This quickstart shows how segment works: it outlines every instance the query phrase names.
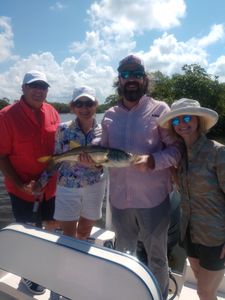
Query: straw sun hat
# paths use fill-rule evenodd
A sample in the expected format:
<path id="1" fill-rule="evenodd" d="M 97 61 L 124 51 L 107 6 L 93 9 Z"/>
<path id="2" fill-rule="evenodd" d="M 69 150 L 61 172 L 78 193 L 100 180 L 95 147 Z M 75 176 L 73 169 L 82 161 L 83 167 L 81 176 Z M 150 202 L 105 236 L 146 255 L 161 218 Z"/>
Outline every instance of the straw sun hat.
<path id="1" fill-rule="evenodd" d="M 176 117 L 182 115 L 192 115 L 200 117 L 200 121 L 204 124 L 204 129 L 208 130 L 216 124 L 218 120 L 218 114 L 214 111 L 210 109 L 202 107 L 198 101 L 186 98 L 182 98 L 174 102 L 171 106 L 171 111 L 163 115 L 158 119 L 158 123 L 160 127 L 167 128 L 171 128 L 171 122 L 169 121 Z"/>

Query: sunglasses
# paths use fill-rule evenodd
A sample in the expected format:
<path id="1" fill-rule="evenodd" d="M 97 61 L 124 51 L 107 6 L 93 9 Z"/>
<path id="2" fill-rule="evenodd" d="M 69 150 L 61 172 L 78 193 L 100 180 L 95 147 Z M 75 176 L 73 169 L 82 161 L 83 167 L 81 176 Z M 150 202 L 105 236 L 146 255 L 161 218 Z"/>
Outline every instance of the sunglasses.
<path id="1" fill-rule="evenodd" d="M 48 85 L 48 84 L 40 82 L 31 82 L 33 83 L 26 84 L 29 88 L 34 89 L 36 89 L 47 90 L 49 86 Z"/>
<path id="2" fill-rule="evenodd" d="M 86 108 L 90 108 L 94 106 L 95 104 L 95 102 L 91 100 L 85 100 L 87 101 L 81 100 L 76 100 L 73 104 L 74 107 L 79 108 L 85 107 Z"/>
<path id="3" fill-rule="evenodd" d="M 188 123 L 192 120 L 192 116 L 188 115 L 184 115 L 180 117 L 177 117 L 173 118 L 171 122 L 173 126 L 178 126 L 181 122 L 180 118 L 182 118 L 182 119 L 184 123 Z"/>
<path id="4" fill-rule="evenodd" d="M 132 78 L 141 79 L 145 76 L 145 73 L 143 71 L 137 70 L 128 70 L 124 71 L 121 71 L 119 74 L 120 77 L 127 80 L 128 78 L 129 80 L 132 76 Z"/>

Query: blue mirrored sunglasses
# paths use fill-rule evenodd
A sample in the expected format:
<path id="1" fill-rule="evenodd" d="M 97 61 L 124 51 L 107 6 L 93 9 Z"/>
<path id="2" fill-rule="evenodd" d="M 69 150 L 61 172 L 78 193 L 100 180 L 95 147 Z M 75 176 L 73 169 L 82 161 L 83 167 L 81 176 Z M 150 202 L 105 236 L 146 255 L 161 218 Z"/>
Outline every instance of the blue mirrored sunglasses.
<path id="1" fill-rule="evenodd" d="M 131 78 L 132 76 L 132 78 L 141 79 L 145 76 L 145 73 L 143 71 L 137 70 L 127 70 L 125 71 L 121 71 L 119 74 L 119 76 L 126 80 Z"/>
<path id="2" fill-rule="evenodd" d="M 191 121 L 192 117 L 193 116 L 188 115 L 184 115 L 180 117 L 177 117 L 173 118 L 171 122 L 173 126 L 176 126 L 180 124 L 181 122 L 180 118 L 181 120 L 181 117 L 184 123 L 189 123 Z"/>

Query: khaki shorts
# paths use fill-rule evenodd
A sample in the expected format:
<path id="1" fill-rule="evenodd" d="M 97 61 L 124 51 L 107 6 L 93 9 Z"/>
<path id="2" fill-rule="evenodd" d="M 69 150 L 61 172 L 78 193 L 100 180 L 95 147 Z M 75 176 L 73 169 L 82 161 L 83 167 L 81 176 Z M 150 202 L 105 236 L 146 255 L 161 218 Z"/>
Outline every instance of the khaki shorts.
<path id="1" fill-rule="evenodd" d="M 74 221 L 78 220 L 81 216 L 87 219 L 92 220 L 97 220 L 101 218 L 102 214 L 102 206 L 103 200 L 105 195 L 106 183 L 105 179 L 99 182 L 92 185 L 89 185 L 83 188 L 72 188 L 64 187 L 59 185 L 57 186 L 55 204 L 55 208 L 54 219 L 60 221 Z"/>

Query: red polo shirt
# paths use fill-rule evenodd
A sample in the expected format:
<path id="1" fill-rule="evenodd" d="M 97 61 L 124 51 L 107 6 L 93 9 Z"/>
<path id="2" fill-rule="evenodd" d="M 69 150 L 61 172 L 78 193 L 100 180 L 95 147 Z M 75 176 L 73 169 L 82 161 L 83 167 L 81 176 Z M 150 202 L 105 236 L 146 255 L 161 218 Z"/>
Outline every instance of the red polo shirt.
<path id="1" fill-rule="evenodd" d="M 56 130 L 60 121 L 58 113 L 52 106 L 44 102 L 41 108 L 41 124 L 38 123 L 33 110 L 24 102 L 23 97 L 21 97 L 20 101 L 12 105 L 6 107 L 0 111 L 0 155 L 7 155 L 13 167 L 24 183 L 28 183 L 32 180 L 37 180 L 42 172 L 46 168 L 46 164 L 39 163 L 37 159 L 43 156 L 52 155 L 54 150 L 55 136 Z M 5 183 L 7 191 L 27 201 L 34 201 L 34 196 L 26 194 L 20 190 L 7 178 L 5 178 Z M 53 177 L 46 186 L 45 191 L 45 197 L 47 200 L 53 197 L 55 193 L 56 177 Z"/>

